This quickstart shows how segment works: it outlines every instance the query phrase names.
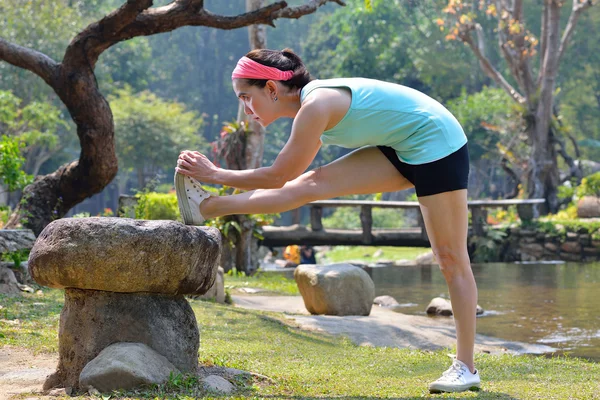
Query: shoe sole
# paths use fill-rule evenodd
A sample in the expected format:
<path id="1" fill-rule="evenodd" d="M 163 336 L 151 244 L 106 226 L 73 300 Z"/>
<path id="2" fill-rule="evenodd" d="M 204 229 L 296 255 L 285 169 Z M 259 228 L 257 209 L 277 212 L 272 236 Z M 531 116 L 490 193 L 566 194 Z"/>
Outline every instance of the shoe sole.
<path id="1" fill-rule="evenodd" d="M 478 386 L 466 386 L 464 387 L 447 388 L 441 389 L 429 389 L 430 394 L 437 394 L 446 392 L 448 393 L 452 393 L 468 391 L 480 391 L 480 387 Z"/>
<path id="2" fill-rule="evenodd" d="M 185 186 L 185 175 L 177 173 L 175 173 L 175 182 L 176 194 L 179 208 L 184 224 L 189 225 L 193 225 L 192 211 L 187 200 L 187 196 Z"/>

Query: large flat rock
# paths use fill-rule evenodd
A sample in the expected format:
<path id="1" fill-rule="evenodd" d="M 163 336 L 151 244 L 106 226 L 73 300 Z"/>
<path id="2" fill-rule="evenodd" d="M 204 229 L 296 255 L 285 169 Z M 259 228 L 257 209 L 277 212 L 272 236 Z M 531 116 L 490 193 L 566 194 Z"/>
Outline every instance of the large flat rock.
<path id="1" fill-rule="evenodd" d="M 361 346 L 408 348 L 427 350 L 436 350 L 453 347 L 456 343 L 456 333 L 453 319 L 435 318 L 413 315 L 402 314 L 382 307 L 373 307 L 370 316 L 346 316 L 308 315 L 301 296 L 244 296 L 234 295 L 232 297 L 235 305 L 243 308 L 286 313 L 285 318 L 291 320 L 303 329 L 324 332 L 331 334 L 346 336 L 355 344 Z M 477 334 L 475 340 L 475 351 L 496 354 L 523 354 L 527 353 L 536 354 L 549 353 L 556 350 L 549 346 L 510 341 L 498 338 Z"/>
<path id="2" fill-rule="evenodd" d="M 72 288 L 127 293 L 143 292 L 169 294 L 204 294 L 212 285 L 216 277 L 221 239 L 219 232 L 216 228 L 187 226 L 175 221 L 152 221 L 123 218 L 92 217 L 88 218 L 67 218 L 53 221 L 39 235 L 30 254 L 29 265 L 32 278 L 41 285 L 56 288 Z"/>

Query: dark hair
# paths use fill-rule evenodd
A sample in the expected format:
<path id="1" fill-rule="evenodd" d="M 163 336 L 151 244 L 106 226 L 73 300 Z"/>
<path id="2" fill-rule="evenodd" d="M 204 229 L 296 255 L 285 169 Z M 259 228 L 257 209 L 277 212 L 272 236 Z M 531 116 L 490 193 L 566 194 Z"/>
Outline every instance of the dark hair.
<path id="1" fill-rule="evenodd" d="M 313 79 L 305 67 L 300 57 L 291 50 L 287 48 L 281 51 L 277 50 L 259 49 L 253 50 L 246 54 L 247 57 L 263 65 L 276 68 L 282 71 L 294 71 L 293 77 L 286 81 L 279 81 L 289 88 L 297 88 L 301 89 Z M 249 85 L 254 86 L 265 87 L 267 80 L 261 79 L 246 79 Z"/>

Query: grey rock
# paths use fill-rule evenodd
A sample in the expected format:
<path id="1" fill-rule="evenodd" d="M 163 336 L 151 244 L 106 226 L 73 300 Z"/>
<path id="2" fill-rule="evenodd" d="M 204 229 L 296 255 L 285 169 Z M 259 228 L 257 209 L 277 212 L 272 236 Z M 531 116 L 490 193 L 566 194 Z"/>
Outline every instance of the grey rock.
<path id="1" fill-rule="evenodd" d="M 437 264 L 433 252 L 430 252 L 420 255 L 415 259 L 415 263 L 418 265 L 428 265 Z"/>
<path id="2" fill-rule="evenodd" d="M 144 385 L 155 384 L 160 384 L 168 380 L 171 373 L 179 373 L 176 367 L 163 356 L 144 344 L 138 343 L 115 343 L 102 350 L 99 355 L 88 363 L 81 372 L 79 379 L 80 387 L 85 388 L 92 387 L 101 392 L 108 392 L 119 389 L 128 390 Z"/>
<path id="3" fill-rule="evenodd" d="M 57 288 L 73 288 L 127 293 L 142 292 L 173 294 L 203 294 L 212 286 L 216 276 L 219 257 L 221 239 L 219 231 L 213 228 L 189 226 L 173 221 L 150 221 L 121 218 L 65 218 L 51 222 L 40 234 L 30 254 L 29 269 L 34 280 L 42 285 Z"/>
<path id="4" fill-rule="evenodd" d="M 217 375 L 210 375 L 201 380 L 208 391 L 219 392 L 226 394 L 230 393 L 235 389 L 234 385 L 224 378 Z"/>
<path id="5" fill-rule="evenodd" d="M 453 314 L 452 306 L 450 301 L 446 299 L 439 297 L 435 297 L 437 298 L 432 299 L 426 309 L 426 313 L 431 315 L 452 316 Z M 483 308 L 478 305 L 476 307 L 476 315 L 480 315 L 484 313 Z"/>
<path id="6" fill-rule="evenodd" d="M 0 253 L 4 253 L 13 252 L 20 250 L 31 249 L 33 246 L 36 239 L 34 233 L 29 229 L 0 229 Z"/>
<path id="7" fill-rule="evenodd" d="M 217 275 L 214 283 L 208 291 L 204 294 L 198 297 L 205 299 L 214 299 L 217 303 L 224 304 L 225 302 L 224 274 L 224 268 L 218 267 Z"/>
<path id="8" fill-rule="evenodd" d="M 0 267 L 0 294 L 5 294 L 14 295 L 22 293 L 19 286 L 19 283 L 16 278 L 14 273 L 11 269 L 4 267 Z"/>
<path id="9" fill-rule="evenodd" d="M 385 296 L 380 296 L 376 297 L 373 301 L 373 303 L 382 307 L 387 307 L 392 308 L 401 306 L 400 305 L 394 298 L 388 295 L 383 295 Z"/>
<path id="10" fill-rule="evenodd" d="M 362 268 L 347 264 L 334 264 L 326 266 L 310 265 L 299 265 L 294 272 L 294 277 L 304 301 L 306 309 L 312 314 L 339 315 L 369 315 L 371 310 L 375 293 L 374 283 L 370 277 Z"/>
<path id="11" fill-rule="evenodd" d="M 154 294 L 128 294 L 72 289 L 66 289 L 65 294 L 65 303 L 60 317 L 59 338 L 59 361 L 56 373 L 48 378 L 44 386 L 46 389 L 57 386 L 78 388 L 80 374 L 85 365 L 93 359 L 104 349 L 113 343 L 126 342 L 143 343 L 165 357 L 182 373 L 195 373 L 198 365 L 199 333 L 194 313 L 186 299 L 181 295 L 177 296 Z"/>

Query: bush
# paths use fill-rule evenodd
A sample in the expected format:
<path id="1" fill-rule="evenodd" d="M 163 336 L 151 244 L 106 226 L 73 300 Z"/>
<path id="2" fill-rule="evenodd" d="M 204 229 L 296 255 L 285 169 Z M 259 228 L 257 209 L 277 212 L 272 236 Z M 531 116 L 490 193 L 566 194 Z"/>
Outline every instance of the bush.
<path id="1" fill-rule="evenodd" d="M 179 212 L 176 195 L 175 193 L 167 193 L 145 192 L 138 195 L 138 204 L 135 210 L 136 219 L 157 220 L 180 220 Z"/>
<path id="2" fill-rule="evenodd" d="M 326 228 L 347 229 L 361 229 L 360 212 L 360 208 L 346 207 L 338 207 L 331 216 L 322 219 L 323 226 Z M 404 217 L 405 213 L 403 209 L 377 208 L 372 208 L 373 228 L 401 228 L 404 224 Z"/>
<path id="3" fill-rule="evenodd" d="M 582 179 L 581 184 L 577 187 L 576 191 L 576 195 L 580 198 L 584 196 L 595 196 L 600 197 L 600 172 L 597 172 Z"/>

